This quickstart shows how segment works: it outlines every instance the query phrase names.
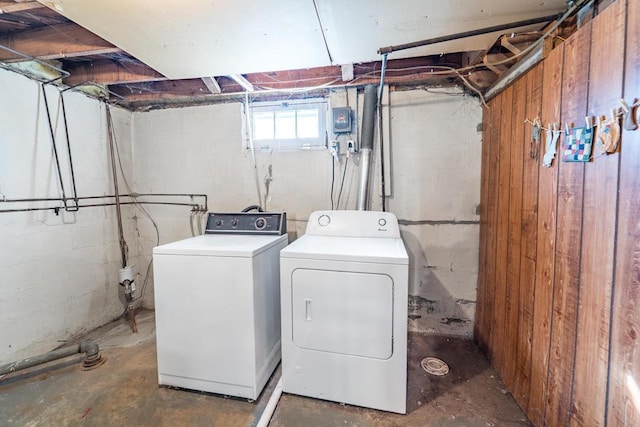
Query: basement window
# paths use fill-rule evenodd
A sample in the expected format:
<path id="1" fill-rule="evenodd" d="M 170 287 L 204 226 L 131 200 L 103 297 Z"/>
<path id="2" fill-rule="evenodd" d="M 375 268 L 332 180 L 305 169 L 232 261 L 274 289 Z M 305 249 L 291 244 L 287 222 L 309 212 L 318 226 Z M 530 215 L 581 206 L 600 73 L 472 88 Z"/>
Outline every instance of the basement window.
<path id="1" fill-rule="evenodd" d="M 253 103 L 250 108 L 250 127 L 252 134 L 254 149 L 261 151 L 291 151 L 321 149 L 326 148 L 326 123 L 327 101 L 321 98 L 311 99 Z M 250 140 L 245 148 L 250 149 Z"/>

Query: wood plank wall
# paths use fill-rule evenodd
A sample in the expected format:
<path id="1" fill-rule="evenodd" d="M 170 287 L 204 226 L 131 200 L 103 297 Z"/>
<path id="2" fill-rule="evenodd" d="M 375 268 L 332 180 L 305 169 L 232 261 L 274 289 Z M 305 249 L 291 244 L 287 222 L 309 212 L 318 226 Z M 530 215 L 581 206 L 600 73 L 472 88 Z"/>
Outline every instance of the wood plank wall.
<path id="1" fill-rule="evenodd" d="M 608 115 L 622 97 L 632 104 L 640 95 L 640 0 L 616 0 L 549 54 L 545 60 L 489 102 L 484 116 L 481 189 L 480 265 L 475 336 L 512 394 L 535 426 L 585 425 L 640 426 L 640 130 L 624 131 L 616 154 L 595 157 L 589 163 L 567 163 L 559 161 L 559 153 L 550 168 L 542 167 L 545 136 L 537 148 L 530 143 L 532 127 L 523 120 L 541 117 L 544 126 L 553 123 L 582 126 L 586 116 Z"/>

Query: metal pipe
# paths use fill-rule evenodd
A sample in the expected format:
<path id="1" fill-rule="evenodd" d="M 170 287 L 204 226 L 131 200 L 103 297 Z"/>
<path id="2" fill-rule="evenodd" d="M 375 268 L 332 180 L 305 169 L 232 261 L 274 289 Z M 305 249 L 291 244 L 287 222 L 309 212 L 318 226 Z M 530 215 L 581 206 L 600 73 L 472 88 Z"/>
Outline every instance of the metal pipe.
<path id="1" fill-rule="evenodd" d="M 378 49 L 378 54 L 386 54 L 394 52 L 443 42 L 480 35 L 525 26 L 553 21 L 560 18 L 563 14 L 557 14 L 536 18 L 530 19 L 473 30 L 439 37 L 432 38 L 414 42 L 399 45 L 384 47 Z"/>
<path id="2" fill-rule="evenodd" d="M 62 198 L 66 208 L 66 198 L 64 186 L 59 160 L 55 139 L 55 135 L 51 119 L 48 102 L 46 94 L 45 84 L 41 84 L 42 93 L 43 93 L 44 104 L 47 115 L 48 122 L 54 155 L 58 175 L 62 194 Z"/>
<path id="3" fill-rule="evenodd" d="M 137 200 L 132 202 L 121 202 L 119 203 L 129 205 L 138 204 L 148 204 L 178 206 L 186 206 L 191 207 L 193 211 L 198 211 L 200 212 L 208 210 L 208 198 L 206 194 L 170 193 L 133 193 L 120 196 L 133 198 L 142 197 L 200 197 L 204 198 L 204 204 L 181 202 L 164 202 Z M 0 199 L 0 203 L 17 203 L 40 202 L 65 202 L 60 198 L 25 198 L 23 199 Z M 37 211 L 52 210 L 58 211 L 65 208 L 59 206 L 47 206 L 45 207 L 39 207 L 12 209 L 6 209 L 0 210 L 0 213 Z M 91 196 L 77 197 L 78 200 L 89 200 L 115 198 L 115 195 L 104 195 L 102 196 Z M 78 204 L 76 208 L 85 207 L 97 207 L 114 206 L 116 203 L 98 203 L 96 204 Z"/>
<path id="4" fill-rule="evenodd" d="M 527 56 L 520 60 L 503 73 L 484 94 L 485 101 L 488 101 L 507 87 L 514 81 L 537 64 L 543 59 L 543 44 L 538 44 L 536 48 L 530 52 Z"/>
<path id="5" fill-rule="evenodd" d="M 387 54 L 385 53 L 382 60 L 381 76 L 378 94 L 377 106 L 378 112 L 378 129 L 380 153 L 381 190 L 382 211 L 386 212 L 386 187 L 385 176 L 384 153 L 383 121 L 382 101 L 383 95 L 385 76 L 387 64 Z"/>
<path id="6" fill-rule="evenodd" d="M 29 368 L 73 355 L 82 353 L 86 354 L 83 364 L 86 370 L 104 363 L 104 359 L 101 357 L 98 344 L 92 341 L 85 341 L 79 344 L 65 347 L 47 353 L 6 364 L 0 366 L 0 376 Z"/>
<path id="7" fill-rule="evenodd" d="M 73 163 L 68 126 L 66 111 L 64 100 L 63 91 L 60 91 L 60 98 L 62 111 L 63 121 L 65 131 L 67 146 L 70 170 L 72 183 L 73 195 L 73 199 L 77 209 L 78 200 L 77 195 L 76 183 Z"/>
<path id="8" fill-rule="evenodd" d="M 554 25 L 545 32 L 536 42 L 525 49 L 521 54 L 524 57 L 511 67 L 496 80 L 490 88 L 485 91 L 485 100 L 491 99 L 507 87 L 511 83 L 527 71 L 532 68 L 543 59 L 543 48 L 542 41 L 554 31 L 558 28 L 558 26 L 579 9 L 584 10 L 589 8 L 594 2 L 594 0 L 586 0 L 571 4 L 570 7 L 558 20 Z"/>
<path id="9" fill-rule="evenodd" d="M 361 137 L 361 171 L 359 188 L 357 202 L 357 210 L 366 210 L 368 205 L 371 155 L 373 148 L 373 144 L 375 128 L 375 122 L 377 99 L 376 86 L 372 85 L 367 85 L 364 90 L 363 111 Z"/>
<path id="10" fill-rule="evenodd" d="M 178 206 L 185 206 L 190 207 L 194 210 L 199 211 L 203 211 L 200 205 L 196 204 L 189 203 L 171 202 L 158 202 L 139 201 L 135 202 L 120 202 L 121 205 L 152 204 L 150 205 Z M 0 213 L 19 212 L 39 211 L 54 210 L 58 211 L 64 209 L 63 207 L 54 207 L 50 206 L 48 207 L 20 208 L 16 209 L 8 209 L 0 210 Z M 115 206 L 115 203 L 100 203 L 96 204 L 88 204 L 84 205 L 82 204 L 78 205 L 78 208 L 95 207 L 104 207 Z"/>
<path id="11" fill-rule="evenodd" d="M 371 165 L 372 149 L 368 148 L 361 148 L 360 152 L 361 160 L 361 178 L 359 183 L 357 205 L 357 210 L 366 210 L 368 205 L 369 189 L 369 176 Z"/>
<path id="12" fill-rule="evenodd" d="M 47 62 L 33 56 L 28 55 L 8 47 L 0 44 L 0 49 L 7 51 L 16 55 L 21 56 L 26 59 L 36 62 L 47 67 L 64 75 L 65 76 L 60 78 L 65 78 L 70 76 L 71 74 L 67 71 L 61 68 L 53 66 L 53 65 Z M 7 64 L 11 64 L 9 62 L 3 61 L 1 63 Z M 52 81 L 59 80 L 58 79 Z"/>
<path id="13" fill-rule="evenodd" d="M 114 145 L 113 128 L 112 118 L 109 105 L 105 104 L 106 108 L 107 126 L 108 138 L 110 153 L 114 188 L 118 230 L 120 248 L 121 254 L 122 268 L 127 267 L 126 250 L 126 243 L 124 239 L 122 218 L 120 198 L 118 187 L 117 169 L 116 166 Z"/>

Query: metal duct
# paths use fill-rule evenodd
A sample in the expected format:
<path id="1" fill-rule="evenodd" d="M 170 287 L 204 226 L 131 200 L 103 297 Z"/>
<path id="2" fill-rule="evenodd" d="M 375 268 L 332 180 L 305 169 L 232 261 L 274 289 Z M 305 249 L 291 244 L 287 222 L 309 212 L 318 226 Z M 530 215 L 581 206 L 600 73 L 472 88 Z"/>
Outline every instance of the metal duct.
<path id="1" fill-rule="evenodd" d="M 361 171 L 357 202 L 357 210 L 366 210 L 369 199 L 369 186 L 372 153 L 375 128 L 375 123 L 377 103 L 376 85 L 369 85 L 365 87 L 364 93 L 362 126 L 360 142 L 361 146 L 360 152 L 361 158 Z"/>

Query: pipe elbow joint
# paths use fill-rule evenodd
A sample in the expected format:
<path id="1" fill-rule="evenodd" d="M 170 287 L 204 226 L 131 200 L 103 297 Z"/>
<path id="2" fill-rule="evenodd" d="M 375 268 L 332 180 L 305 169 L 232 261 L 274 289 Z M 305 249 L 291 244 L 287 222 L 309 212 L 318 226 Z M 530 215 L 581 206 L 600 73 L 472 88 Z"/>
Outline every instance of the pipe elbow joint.
<path id="1" fill-rule="evenodd" d="M 80 353 L 85 353 L 85 358 L 83 364 L 84 370 L 89 370 L 97 367 L 101 365 L 105 362 L 105 359 L 101 356 L 98 344 L 93 341 L 83 341 L 79 346 Z"/>

